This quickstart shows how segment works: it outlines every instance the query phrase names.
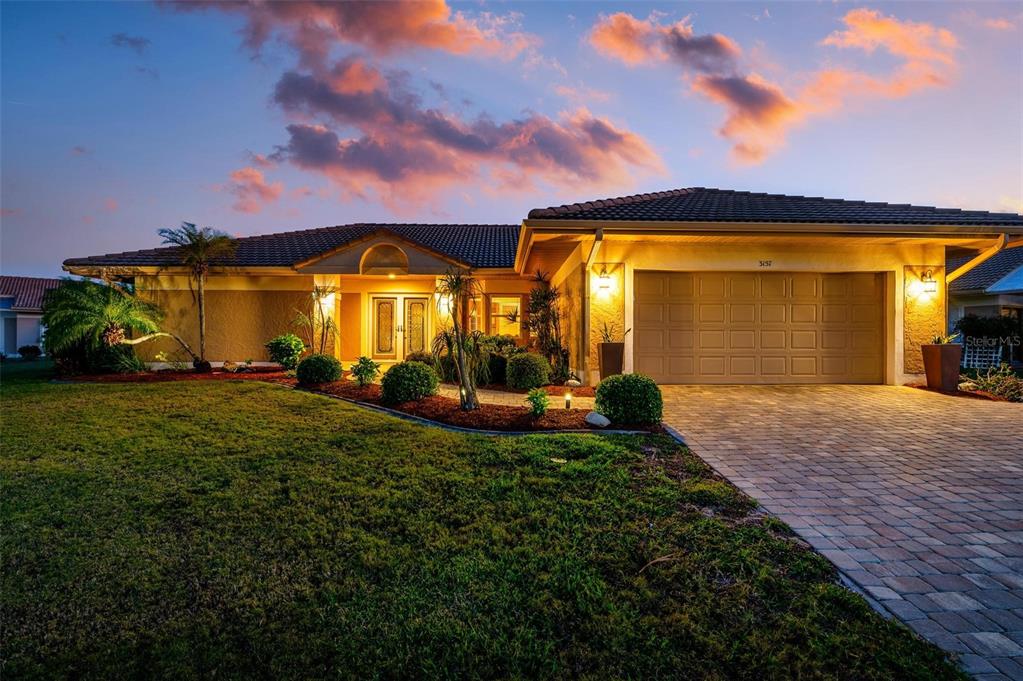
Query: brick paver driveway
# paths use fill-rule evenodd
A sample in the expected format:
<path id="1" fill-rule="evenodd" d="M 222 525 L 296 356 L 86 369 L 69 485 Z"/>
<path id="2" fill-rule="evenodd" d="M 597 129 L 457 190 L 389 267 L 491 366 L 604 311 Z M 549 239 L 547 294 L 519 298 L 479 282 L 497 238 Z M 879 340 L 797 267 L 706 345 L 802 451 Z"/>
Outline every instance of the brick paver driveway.
<path id="1" fill-rule="evenodd" d="M 1023 679 L 1023 405 L 949 397 L 910 388 L 881 386 L 665 386 L 665 421 L 682 433 L 692 449 L 833 561 L 854 583 L 929 640 L 960 655 L 965 668 L 982 678 Z"/>

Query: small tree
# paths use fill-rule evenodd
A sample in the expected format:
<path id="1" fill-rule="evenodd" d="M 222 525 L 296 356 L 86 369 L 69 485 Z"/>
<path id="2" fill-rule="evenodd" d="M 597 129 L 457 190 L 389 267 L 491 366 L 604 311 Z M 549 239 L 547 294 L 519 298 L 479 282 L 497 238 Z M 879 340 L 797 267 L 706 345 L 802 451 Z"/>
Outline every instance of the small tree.
<path id="1" fill-rule="evenodd" d="M 333 345 L 337 334 L 337 328 L 330 302 L 337 291 L 336 287 L 327 285 L 314 285 L 309 302 L 308 311 L 296 310 L 297 315 L 293 324 L 305 333 L 308 340 L 307 346 L 313 354 L 326 354 L 328 345 Z"/>
<path id="2" fill-rule="evenodd" d="M 478 331 L 470 332 L 465 328 L 463 317 L 470 315 L 479 298 L 481 292 L 478 280 L 473 277 L 471 271 L 451 268 L 438 281 L 436 292 L 443 299 L 448 301 L 452 324 L 450 328 L 440 332 L 434 340 L 432 349 L 438 360 L 443 352 L 447 351 L 454 361 L 455 371 L 460 388 L 460 405 L 463 410 L 474 410 L 480 407 L 476 389 L 476 376 L 479 364 L 486 360 L 486 352 L 483 346 L 483 334 Z"/>
<path id="3" fill-rule="evenodd" d="M 548 275 L 538 270 L 534 277 L 534 286 L 530 291 L 527 308 L 528 312 L 527 327 L 535 339 L 537 348 L 542 355 L 546 357 L 552 367 L 553 375 L 558 381 L 568 377 L 568 353 L 563 344 L 561 328 L 560 291 L 557 287 L 551 285 Z"/>
<path id="4" fill-rule="evenodd" d="M 184 222 L 179 229 L 161 229 L 157 232 L 163 239 L 163 243 L 179 247 L 181 263 L 189 269 L 190 283 L 195 282 L 196 288 L 192 290 L 198 302 L 199 332 L 199 357 L 195 362 L 196 368 L 208 368 L 206 357 L 206 337 L 205 288 L 211 263 L 217 260 L 224 260 L 232 256 L 236 249 L 236 242 L 227 234 L 209 227 L 197 228 L 195 224 Z"/>

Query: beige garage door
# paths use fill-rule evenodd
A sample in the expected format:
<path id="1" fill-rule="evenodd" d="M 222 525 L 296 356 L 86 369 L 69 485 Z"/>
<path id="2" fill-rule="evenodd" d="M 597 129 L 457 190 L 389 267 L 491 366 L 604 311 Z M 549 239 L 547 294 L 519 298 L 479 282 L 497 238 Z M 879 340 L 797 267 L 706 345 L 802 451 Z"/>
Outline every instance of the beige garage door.
<path id="1" fill-rule="evenodd" d="M 881 383 L 883 378 L 883 275 L 871 273 L 638 272 L 635 277 L 634 369 L 662 383 Z"/>

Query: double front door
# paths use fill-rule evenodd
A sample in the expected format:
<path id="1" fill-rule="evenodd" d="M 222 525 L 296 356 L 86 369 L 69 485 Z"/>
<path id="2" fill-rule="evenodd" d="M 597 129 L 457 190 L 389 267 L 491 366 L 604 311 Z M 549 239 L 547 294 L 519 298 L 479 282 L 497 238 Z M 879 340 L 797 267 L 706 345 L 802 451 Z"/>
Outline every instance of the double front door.
<path id="1" fill-rule="evenodd" d="M 430 297 L 419 295 L 384 295 L 371 297 L 372 354 L 374 359 L 383 360 L 399 361 L 411 353 L 429 352 L 430 348 L 429 330 L 430 314 Z"/>

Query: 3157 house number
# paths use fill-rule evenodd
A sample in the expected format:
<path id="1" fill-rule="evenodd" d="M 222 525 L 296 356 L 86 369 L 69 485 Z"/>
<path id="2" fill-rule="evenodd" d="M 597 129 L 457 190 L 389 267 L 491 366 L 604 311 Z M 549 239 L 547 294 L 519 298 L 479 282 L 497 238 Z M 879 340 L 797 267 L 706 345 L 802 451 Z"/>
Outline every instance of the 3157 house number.
<path id="1" fill-rule="evenodd" d="M 773 263 L 772 260 L 759 260 L 759 267 L 763 268 L 767 268 L 772 267 Z"/>

